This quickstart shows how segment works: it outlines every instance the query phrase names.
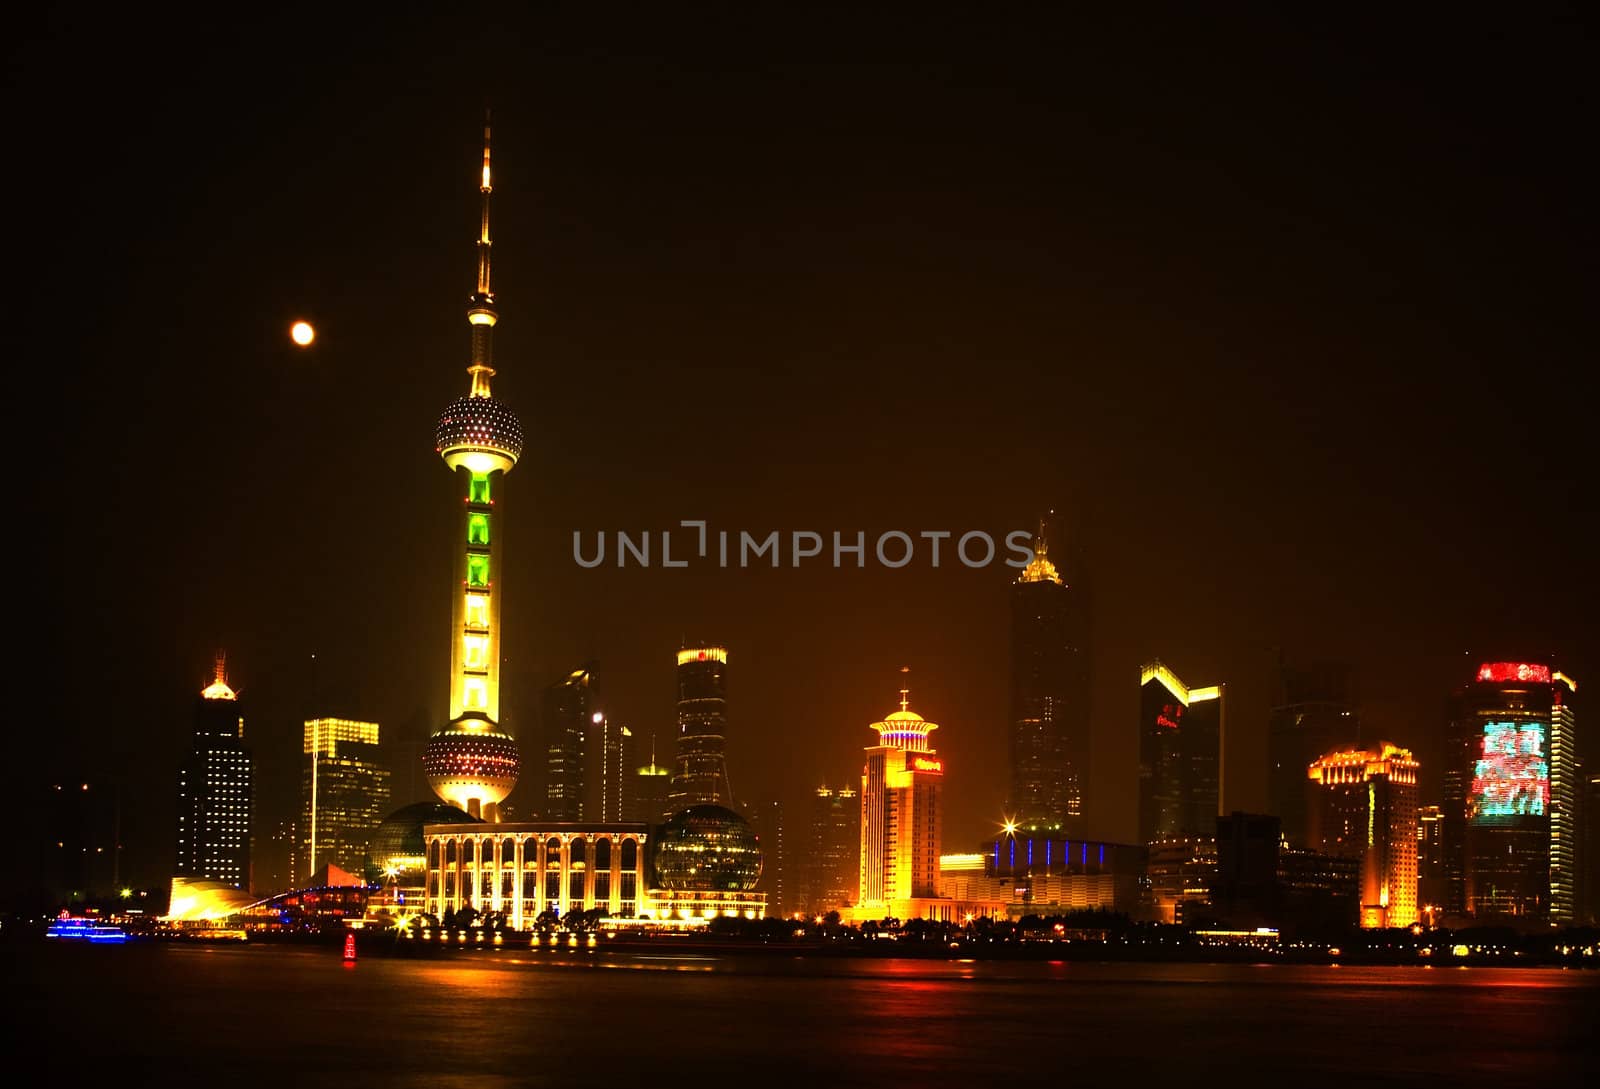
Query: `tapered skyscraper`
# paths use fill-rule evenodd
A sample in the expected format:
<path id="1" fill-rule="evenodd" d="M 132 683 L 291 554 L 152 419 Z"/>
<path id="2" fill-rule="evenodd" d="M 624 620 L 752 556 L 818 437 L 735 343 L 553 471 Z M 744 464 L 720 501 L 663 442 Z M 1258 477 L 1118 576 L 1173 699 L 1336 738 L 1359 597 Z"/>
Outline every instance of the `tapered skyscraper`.
<path id="1" fill-rule="evenodd" d="M 1041 518 L 1033 559 L 1011 587 L 1010 753 L 1012 776 L 1007 809 L 1018 826 L 1031 830 L 1060 829 L 1079 822 L 1084 814 L 1088 774 L 1090 673 L 1087 605 L 1082 588 L 1070 585 L 1049 555 L 1048 522 Z"/>
<path id="2" fill-rule="evenodd" d="M 730 806 L 733 802 L 725 761 L 727 719 L 725 682 L 727 651 L 721 646 L 683 648 L 677 655 L 678 700 L 677 706 L 678 732 L 674 768 L 668 798 L 668 811 L 675 813 L 691 806 L 708 804 Z"/>
<path id="3" fill-rule="evenodd" d="M 452 586 L 453 603 L 450 636 L 450 720 L 427 744 L 423 763 L 431 789 L 448 803 L 491 821 L 498 819 L 498 806 L 516 784 L 521 759 L 515 742 L 500 726 L 499 695 L 502 534 L 493 496 L 505 474 L 514 467 L 523 449 L 523 432 L 519 421 L 490 391 L 493 376 L 492 331 L 498 319 L 491 284 L 490 202 L 491 187 L 489 126 L 486 119 L 480 191 L 482 212 L 477 252 L 477 280 L 467 314 L 471 332 L 470 393 L 454 402 L 444 411 L 436 430 L 436 450 L 456 476 L 464 492 Z"/>

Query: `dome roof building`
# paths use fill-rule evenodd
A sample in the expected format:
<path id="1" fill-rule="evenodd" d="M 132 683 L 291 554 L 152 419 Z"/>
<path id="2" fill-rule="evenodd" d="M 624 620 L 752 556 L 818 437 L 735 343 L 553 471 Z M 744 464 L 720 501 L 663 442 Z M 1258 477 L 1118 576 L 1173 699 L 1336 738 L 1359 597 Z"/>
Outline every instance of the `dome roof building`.
<path id="1" fill-rule="evenodd" d="M 659 828 L 653 861 L 657 882 L 662 889 L 673 892 L 747 892 L 754 889 L 762 872 L 762 854 L 757 836 L 743 817 L 729 809 L 714 805 L 697 805 L 678 813 Z"/>

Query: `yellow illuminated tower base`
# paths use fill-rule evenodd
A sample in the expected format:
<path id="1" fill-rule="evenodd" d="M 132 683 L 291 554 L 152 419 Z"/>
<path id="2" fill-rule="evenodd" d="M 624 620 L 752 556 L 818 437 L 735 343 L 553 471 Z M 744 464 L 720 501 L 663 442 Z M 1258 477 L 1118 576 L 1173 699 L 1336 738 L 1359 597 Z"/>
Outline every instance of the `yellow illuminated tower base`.
<path id="1" fill-rule="evenodd" d="M 515 740 L 499 728 L 500 594 L 496 581 L 503 568 L 494 494 L 502 477 L 514 467 L 522 451 L 523 431 L 515 415 L 491 395 L 493 329 L 498 319 L 491 287 L 489 213 L 491 191 L 489 129 L 486 118 L 481 182 L 482 214 L 476 286 L 467 315 L 472 334 L 469 394 L 453 402 L 441 417 L 436 432 L 436 450 L 461 482 L 464 494 L 458 544 L 451 627 L 451 702 L 449 723 L 430 738 L 423 757 L 428 784 L 440 798 L 478 818 L 498 820 L 498 806 L 516 785 L 521 758 Z"/>

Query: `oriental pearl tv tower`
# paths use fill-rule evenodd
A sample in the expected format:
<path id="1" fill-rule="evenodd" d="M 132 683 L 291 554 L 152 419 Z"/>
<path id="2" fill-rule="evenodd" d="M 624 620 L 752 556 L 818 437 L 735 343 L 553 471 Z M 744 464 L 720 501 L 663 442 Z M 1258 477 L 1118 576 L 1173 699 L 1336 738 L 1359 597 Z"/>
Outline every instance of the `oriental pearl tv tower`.
<path id="1" fill-rule="evenodd" d="M 466 315 L 471 331 L 470 391 L 445 409 L 436 429 L 436 450 L 456 476 L 464 492 L 456 549 L 451 632 L 450 721 L 430 738 L 422 760 L 429 785 L 442 800 L 486 821 L 498 821 L 498 806 L 516 784 L 521 761 L 515 740 L 499 727 L 499 700 L 502 533 L 493 495 L 522 452 L 523 432 L 519 420 L 491 394 L 493 329 L 498 319 L 491 284 L 490 199 L 490 130 L 486 114 L 481 182 L 482 217 L 477 249 L 477 283 Z"/>

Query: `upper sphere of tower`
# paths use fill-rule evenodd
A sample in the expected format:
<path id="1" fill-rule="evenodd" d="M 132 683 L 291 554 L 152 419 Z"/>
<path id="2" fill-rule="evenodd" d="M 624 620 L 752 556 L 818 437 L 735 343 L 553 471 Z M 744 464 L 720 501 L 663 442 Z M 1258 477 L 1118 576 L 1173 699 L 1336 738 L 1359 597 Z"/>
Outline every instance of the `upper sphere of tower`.
<path id="1" fill-rule="evenodd" d="M 473 472 L 509 471 L 516 463 L 523 449 L 524 436 L 520 421 L 504 404 L 492 397 L 466 396 L 453 401 L 441 416 L 436 431 L 436 450 L 452 469 L 463 465 Z"/>

